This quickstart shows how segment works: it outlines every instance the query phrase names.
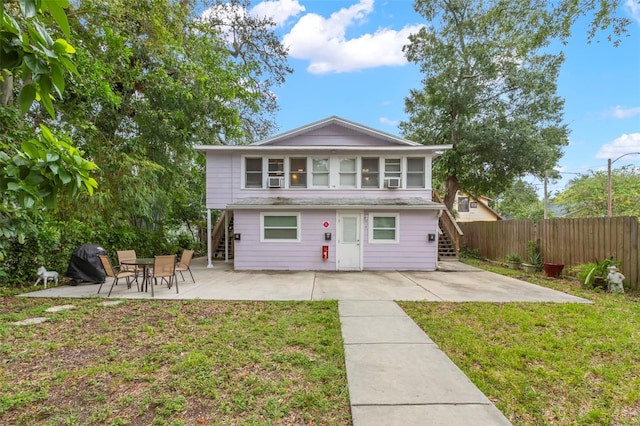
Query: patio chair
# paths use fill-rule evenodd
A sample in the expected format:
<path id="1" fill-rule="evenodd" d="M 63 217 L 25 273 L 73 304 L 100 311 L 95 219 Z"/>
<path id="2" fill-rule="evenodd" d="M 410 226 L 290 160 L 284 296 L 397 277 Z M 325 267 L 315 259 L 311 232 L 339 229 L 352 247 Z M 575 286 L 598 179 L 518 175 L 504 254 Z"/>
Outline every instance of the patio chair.
<path id="1" fill-rule="evenodd" d="M 107 297 L 110 297 L 113 288 L 121 278 L 125 278 L 127 283 L 127 287 L 131 289 L 131 277 L 135 277 L 136 273 L 132 271 L 121 271 L 119 267 L 112 267 L 111 263 L 108 257 L 104 255 L 98 255 L 104 270 L 105 270 L 106 276 L 113 278 L 112 284 Z M 97 293 L 99 294 L 102 286 L 106 280 L 101 283 Z M 136 279 L 136 284 L 139 292 L 139 287 Z"/>
<path id="2" fill-rule="evenodd" d="M 193 257 L 194 251 L 192 250 L 184 250 L 180 259 L 176 266 L 176 271 L 180 272 L 183 281 L 185 280 L 182 271 L 189 271 L 193 281 L 195 284 L 195 280 L 192 273 L 190 269 L 190 264 Z"/>
<path id="3" fill-rule="evenodd" d="M 122 250 L 117 252 L 118 262 L 121 271 L 132 271 L 136 273 L 135 279 L 137 284 L 138 278 L 141 274 L 141 270 L 135 265 L 123 265 L 122 261 L 129 261 L 137 259 L 137 256 L 135 250 Z"/>
<path id="4" fill-rule="evenodd" d="M 176 268 L 176 255 L 159 255 L 154 257 L 154 263 L 153 270 L 148 277 L 153 279 L 154 283 L 152 286 L 152 296 L 153 294 L 153 285 L 158 284 L 158 278 L 160 278 L 160 283 L 166 282 L 169 289 L 170 289 L 175 281 L 176 293 L 178 293 L 178 287 L 177 278 L 175 274 Z"/>

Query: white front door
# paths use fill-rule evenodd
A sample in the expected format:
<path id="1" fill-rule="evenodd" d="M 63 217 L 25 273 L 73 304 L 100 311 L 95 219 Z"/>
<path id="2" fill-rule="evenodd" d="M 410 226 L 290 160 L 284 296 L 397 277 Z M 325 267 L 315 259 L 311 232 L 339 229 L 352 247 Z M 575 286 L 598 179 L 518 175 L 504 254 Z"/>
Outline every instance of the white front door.
<path id="1" fill-rule="evenodd" d="M 338 213 L 337 217 L 338 229 L 338 237 L 336 250 L 337 266 L 337 270 L 362 270 L 361 259 L 361 227 L 362 218 L 360 213 Z"/>

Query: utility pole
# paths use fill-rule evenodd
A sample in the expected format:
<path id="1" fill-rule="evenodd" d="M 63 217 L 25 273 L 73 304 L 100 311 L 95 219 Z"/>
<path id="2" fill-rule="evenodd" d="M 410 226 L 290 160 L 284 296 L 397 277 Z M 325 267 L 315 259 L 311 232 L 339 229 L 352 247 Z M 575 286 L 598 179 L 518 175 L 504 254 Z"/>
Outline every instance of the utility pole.
<path id="1" fill-rule="evenodd" d="M 544 213 L 543 217 L 544 219 L 548 219 L 548 193 L 547 189 L 548 183 L 548 172 L 545 172 L 544 179 L 544 190 L 543 209 Z"/>

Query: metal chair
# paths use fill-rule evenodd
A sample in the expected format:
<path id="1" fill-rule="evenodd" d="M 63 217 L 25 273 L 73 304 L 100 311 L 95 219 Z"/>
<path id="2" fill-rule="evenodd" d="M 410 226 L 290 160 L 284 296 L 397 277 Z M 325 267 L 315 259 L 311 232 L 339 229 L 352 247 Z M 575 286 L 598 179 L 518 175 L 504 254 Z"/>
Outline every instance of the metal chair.
<path id="1" fill-rule="evenodd" d="M 127 287 L 131 289 L 131 277 L 135 277 L 136 273 L 132 271 L 121 271 L 119 267 L 112 267 L 111 263 L 108 257 L 104 255 L 98 255 L 104 270 L 105 270 L 106 276 L 113 278 L 112 284 L 107 297 L 110 297 L 113 288 L 117 283 L 120 278 L 125 278 L 127 283 Z M 97 293 L 99 294 L 102 286 L 106 280 L 101 283 Z M 139 287 L 136 279 L 136 284 L 139 292 Z"/>
<path id="2" fill-rule="evenodd" d="M 184 250 L 180 259 L 176 266 L 176 271 L 180 272 L 183 281 L 185 280 L 182 272 L 185 271 L 189 271 L 189 272 L 194 283 L 196 282 L 190 269 L 190 264 L 193 257 L 194 251 L 192 250 Z"/>
<path id="3" fill-rule="evenodd" d="M 170 289 L 175 281 L 176 293 L 178 293 L 178 287 L 177 278 L 175 274 L 176 268 L 176 255 L 159 255 L 154 257 L 154 263 L 153 270 L 149 276 L 150 280 L 152 278 L 154 282 L 152 285 L 152 297 L 153 295 L 153 285 L 157 284 L 159 277 L 160 279 L 160 283 L 166 282 L 169 289 Z"/>

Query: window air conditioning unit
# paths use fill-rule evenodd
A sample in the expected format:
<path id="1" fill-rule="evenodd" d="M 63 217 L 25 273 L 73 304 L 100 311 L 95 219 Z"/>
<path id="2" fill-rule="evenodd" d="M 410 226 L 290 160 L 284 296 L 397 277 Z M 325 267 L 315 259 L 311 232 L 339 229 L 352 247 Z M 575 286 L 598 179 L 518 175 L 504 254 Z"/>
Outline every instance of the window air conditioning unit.
<path id="1" fill-rule="evenodd" d="M 284 186 L 284 178 L 282 177 L 268 177 L 268 181 L 267 184 L 268 188 L 283 188 Z"/>
<path id="2" fill-rule="evenodd" d="M 399 177 L 389 177 L 385 179 L 385 184 L 386 188 L 393 189 L 395 189 L 400 188 L 401 184 L 401 178 Z"/>

